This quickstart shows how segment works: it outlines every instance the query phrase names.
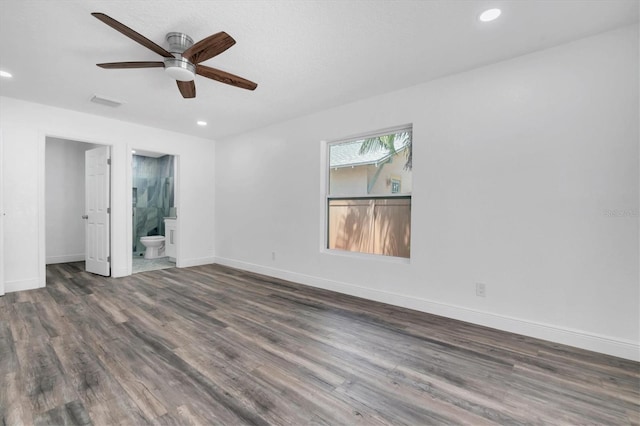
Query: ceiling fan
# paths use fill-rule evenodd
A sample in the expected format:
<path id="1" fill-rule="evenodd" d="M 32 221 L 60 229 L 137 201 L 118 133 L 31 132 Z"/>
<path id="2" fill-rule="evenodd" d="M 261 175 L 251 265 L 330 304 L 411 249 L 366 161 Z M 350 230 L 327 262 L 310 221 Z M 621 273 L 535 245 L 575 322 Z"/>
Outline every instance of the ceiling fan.
<path id="1" fill-rule="evenodd" d="M 106 69 L 118 69 L 163 67 L 168 75 L 175 79 L 179 90 L 184 98 L 194 98 L 196 94 L 194 79 L 196 74 L 227 84 L 249 90 L 253 90 L 258 86 L 254 82 L 221 70 L 199 64 L 220 54 L 236 43 L 232 37 L 223 31 L 212 35 L 194 43 L 192 38 L 183 33 L 171 32 L 166 35 L 166 39 L 169 45 L 169 51 L 128 27 L 103 13 L 96 12 L 91 14 L 104 23 L 147 48 L 162 56 L 164 61 L 146 61 L 101 63 L 96 65 Z"/>

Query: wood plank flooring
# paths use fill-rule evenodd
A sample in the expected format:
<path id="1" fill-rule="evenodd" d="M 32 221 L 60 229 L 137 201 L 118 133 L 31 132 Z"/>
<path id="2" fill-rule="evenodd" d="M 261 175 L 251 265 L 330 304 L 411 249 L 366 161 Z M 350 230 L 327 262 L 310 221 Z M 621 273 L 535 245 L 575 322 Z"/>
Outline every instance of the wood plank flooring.
<path id="1" fill-rule="evenodd" d="M 535 424 L 640 424 L 640 364 L 612 357 L 274 279 L 216 265 L 148 272 L 120 279 L 104 278 L 83 272 L 83 263 L 47 266 L 47 288 L 10 294 L 0 298 L 0 425 L 125 424 L 187 425 L 192 424 L 320 425 Z"/>

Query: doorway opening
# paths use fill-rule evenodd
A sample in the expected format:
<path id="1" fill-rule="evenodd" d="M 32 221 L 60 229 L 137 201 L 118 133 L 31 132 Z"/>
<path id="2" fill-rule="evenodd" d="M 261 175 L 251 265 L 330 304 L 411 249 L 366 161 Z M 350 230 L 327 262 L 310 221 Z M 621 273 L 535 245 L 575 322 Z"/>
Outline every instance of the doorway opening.
<path id="1" fill-rule="evenodd" d="M 132 274 L 176 267 L 177 247 L 176 229 L 177 221 L 176 166 L 177 158 L 173 155 L 136 149 L 132 149 Z"/>
<path id="2" fill-rule="evenodd" d="M 110 203 L 110 146 L 46 136 L 45 144 L 45 264 L 68 264 L 72 268 L 107 276 L 111 276 L 110 242 L 111 238 Z"/>

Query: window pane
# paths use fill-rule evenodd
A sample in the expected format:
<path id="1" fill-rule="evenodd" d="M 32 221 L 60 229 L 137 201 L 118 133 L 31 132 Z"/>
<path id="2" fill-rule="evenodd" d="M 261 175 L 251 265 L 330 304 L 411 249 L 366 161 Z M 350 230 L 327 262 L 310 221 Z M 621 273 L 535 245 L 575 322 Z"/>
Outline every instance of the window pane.
<path id="1" fill-rule="evenodd" d="M 410 258 L 411 197 L 377 197 L 375 198 L 361 198 L 333 199 L 329 200 L 328 248 L 373 254 L 379 254 L 406 258 Z"/>
<path id="2" fill-rule="evenodd" d="M 412 151 L 411 130 L 329 145 L 329 162 L 330 166 L 329 181 L 329 196 L 344 195 L 355 196 L 401 194 L 410 194 L 412 189 L 411 165 Z"/>

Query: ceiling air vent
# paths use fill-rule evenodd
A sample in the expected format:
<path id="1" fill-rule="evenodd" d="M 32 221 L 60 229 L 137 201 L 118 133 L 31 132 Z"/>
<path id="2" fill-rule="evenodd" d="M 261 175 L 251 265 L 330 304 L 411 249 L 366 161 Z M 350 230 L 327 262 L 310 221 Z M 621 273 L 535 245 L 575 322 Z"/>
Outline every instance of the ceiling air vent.
<path id="1" fill-rule="evenodd" d="M 90 101 L 94 103 L 103 105 L 115 108 L 121 106 L 123 103 L 119 101 L 102 97 L 98 95 L 94 95 L 91 99 Z"/>

